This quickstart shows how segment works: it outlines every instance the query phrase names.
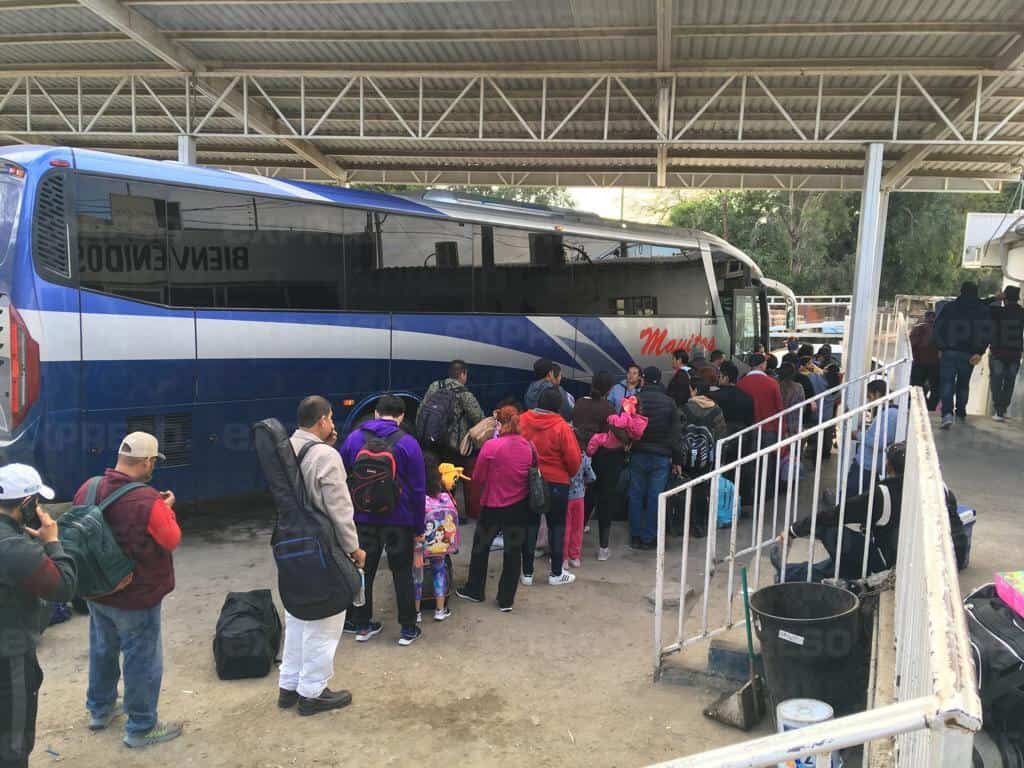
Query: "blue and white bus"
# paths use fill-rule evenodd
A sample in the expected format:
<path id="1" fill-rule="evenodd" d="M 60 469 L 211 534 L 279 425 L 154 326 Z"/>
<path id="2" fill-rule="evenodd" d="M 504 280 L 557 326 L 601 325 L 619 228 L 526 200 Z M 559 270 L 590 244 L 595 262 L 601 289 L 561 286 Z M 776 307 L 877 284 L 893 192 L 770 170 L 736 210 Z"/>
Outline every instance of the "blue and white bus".
<path id="1" fill-rule="evenodd" d="M 68 148 L 18 146 L 0 148 L 0 460 L 32 462 L 66 499 L 84 478 L 111 464 L 120 435 L 140 428 L 158 435 L 166 457 L 160 481 L 184 499 L 204 499 L 251 491 L 261 486 L 257 463 L 249 449 L 249 424 L 272 415 L 290 424 L 299 398 L 321 392 L 332 400 L 340 429 L 350 429 L 385 391 L 399 393 L 413 404 L 456 356 L 471 364 L 470 385 L 486 408 L 511 393 L 522 396 L 539 356 L 559 362 L 570 387 L 581 388 L 600 369 L 620 374 L 630 362 L 669 368 L 671 350 L 701 345 L 740 354 L 767 340 L 766 280 L 750 258 L 719 238 L 700 232 L 611 222 L 573 212 L 435 192 L 409 197 L 310 184 Z"/>

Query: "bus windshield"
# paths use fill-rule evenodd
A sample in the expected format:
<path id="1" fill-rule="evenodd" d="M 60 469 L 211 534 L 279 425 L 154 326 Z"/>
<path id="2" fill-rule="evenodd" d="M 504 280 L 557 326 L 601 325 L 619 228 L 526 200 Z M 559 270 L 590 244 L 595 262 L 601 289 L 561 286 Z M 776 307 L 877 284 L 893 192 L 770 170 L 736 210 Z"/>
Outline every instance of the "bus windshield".
<path id="1" fill-rule="evenodd" d="M 0 264 L 4 263 L 14 244 L 23 188 L 23 184 L 20 179 L 12 175 L 0 173 Z"/>

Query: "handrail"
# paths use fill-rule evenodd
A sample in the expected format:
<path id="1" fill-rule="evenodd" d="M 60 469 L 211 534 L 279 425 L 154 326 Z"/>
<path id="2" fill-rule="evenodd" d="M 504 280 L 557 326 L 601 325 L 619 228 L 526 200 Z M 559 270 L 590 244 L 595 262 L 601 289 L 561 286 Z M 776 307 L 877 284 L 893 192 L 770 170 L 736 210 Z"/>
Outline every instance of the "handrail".
<path id="1" fill-rule="evenodd" d="M 840 384 L 790 406 L 781 411 L 754 424 L 737 431 L 717 441 L 716 450 L 722 445 L 773 422 L 780 422 L 786 414 L 803 409 L 807 406 L 849 387 L 853 384 L 872 377 L 877 378 L 891 369 L 908 362 L 908 358 L 900 358 Z M 722 451 L 718 451 L 718 456 L 719 458 Z"/>

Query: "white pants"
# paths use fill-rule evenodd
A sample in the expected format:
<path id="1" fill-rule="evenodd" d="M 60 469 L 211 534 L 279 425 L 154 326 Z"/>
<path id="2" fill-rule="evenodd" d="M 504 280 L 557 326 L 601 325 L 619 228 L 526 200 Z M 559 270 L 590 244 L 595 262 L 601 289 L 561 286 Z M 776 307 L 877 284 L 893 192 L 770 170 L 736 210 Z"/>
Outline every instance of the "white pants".
<path id="1" fill-rule="evenodd" d="M 279 676 L 279 687 L 284 690 L 295 691 L 303 698 L 316 698 L 322 693 L 333 675 L 335 653 L 343 632 L 346 612 L 323 619 L 312 621 L 299 620 L 285 611 L 285 631 L 284 648 Z"/>

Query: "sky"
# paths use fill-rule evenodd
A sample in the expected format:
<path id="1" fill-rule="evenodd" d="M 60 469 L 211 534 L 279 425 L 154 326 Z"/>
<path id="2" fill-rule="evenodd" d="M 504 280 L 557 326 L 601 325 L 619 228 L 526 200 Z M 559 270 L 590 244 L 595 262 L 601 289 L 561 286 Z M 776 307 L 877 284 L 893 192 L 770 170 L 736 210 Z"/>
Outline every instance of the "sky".
<path id="1" fill-rule="evenodd" d="M 661 190 L 629 188 L 624 190 L 620 188 L 571 187 L 567 188 L 575 201 L 574 208 L 599 215 L 611 219 L 654 224 L 661 223 L 659 215 L 650 209 L 671 194 Z"/>

